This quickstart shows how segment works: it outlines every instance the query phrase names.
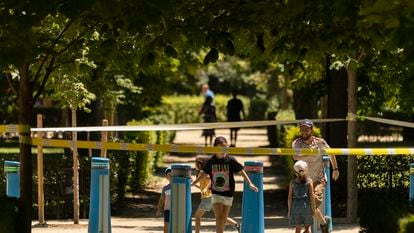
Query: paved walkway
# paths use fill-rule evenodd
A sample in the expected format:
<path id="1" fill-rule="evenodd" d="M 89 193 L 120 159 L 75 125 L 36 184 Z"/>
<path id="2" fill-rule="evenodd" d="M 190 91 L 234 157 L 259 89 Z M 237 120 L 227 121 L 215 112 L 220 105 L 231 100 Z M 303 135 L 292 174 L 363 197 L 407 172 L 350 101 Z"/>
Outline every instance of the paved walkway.
<path id="1" fill-rule="evenodd" d="M 112 233 L 162 233 L 162 219 L 158 218 L 120 218 L 112 217 Z M 75 225 L 69 221 L 47 221 L 47 227 L 40 227 L 35 225 L 32 230 L 33 233 L 74 233 L 87 232 L 87 220 L 81 220 L 79 225 Z M 287 220 L 284 218 L 274 217 L 272 218 L 265 218 L 265 233 L 293 233 L 295 229 L 287 227 Z M 336 224 L 333 233 L 359 233 L 359 227 L 354 225 L 340 224 Z M 206 218 L 202 223 L 202 232 L 215 232 L 215 224 L 214 220 L 210 218 Z M 238 232 L 229 226 L 225 229 L 227 233 L 236 233 Z"/>

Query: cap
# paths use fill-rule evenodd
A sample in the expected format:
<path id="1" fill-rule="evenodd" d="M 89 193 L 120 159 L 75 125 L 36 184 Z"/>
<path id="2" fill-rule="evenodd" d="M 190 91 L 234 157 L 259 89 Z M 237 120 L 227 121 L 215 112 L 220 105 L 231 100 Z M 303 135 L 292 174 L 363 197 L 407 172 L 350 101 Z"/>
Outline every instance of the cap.
<path id="1" fill-rule="evenodd" d="M 165 176 L 166 175 L 172 171 L 170 167 L 167 167 L 164 171 Z"/>
<path id="2" fill-rule="evenodd" d="M 313 124 L 314 125 L 312 121 L 308 119 L 305 119 L 298 125 L 302 126 L 306 126 L 310 128 L 313 128 Z"/>
<path id="3" fill-rule="evenodd" d="M 308 169 L 308 166 L 306 162 L 302 160 L 298 160 L 294 165 L 294 169 L 296 173 L 300 173 L 300 171 L 302 171 L 306 173 L 307 173 Z"/>

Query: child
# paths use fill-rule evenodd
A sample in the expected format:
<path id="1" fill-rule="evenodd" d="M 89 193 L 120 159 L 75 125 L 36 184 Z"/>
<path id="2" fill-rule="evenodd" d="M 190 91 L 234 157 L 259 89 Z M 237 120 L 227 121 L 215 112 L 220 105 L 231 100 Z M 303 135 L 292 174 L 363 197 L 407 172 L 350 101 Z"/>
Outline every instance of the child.
<path id="1" fill-rule="evenodd" d="M 289 225 L 294 226 L 295 228 L 295 233 L 300 233 L 303 225 L 305 229 L 304 233 L 310 233 L 310 227 L 313 221 L 312 217 L 315 212 L 315 203 L 313 191 L 313 184 L 312 179 L 307 177 L 308 167 L 305 161 L 299 160 L 294 165 L 294 170 L 296 178 L 291 181 L 289 186 L 288 203 L 288 209 Z"/>
<path id="2" fill-rule="evenodd" d="M 219 152 L 211 157 L 204 166 L 202 171 L 200 171 L 200 175 L 194 180 L 192 184 L 196 184 L 199 180 L 204 178 L 207 175 L 209 175 L 211 182 L 212 198 L 211 196 L 212 206 L 216 220 L 216 233 L 223 233 L 227 219 L 229 213 L 232 205 L 235 186 L 234 173 L 240 174 L 248 184 L 253 191 L 258 192 L 258 188 L 253 184 L 243 169 L 243 167 L 234 157 L 221 152 Z M 220 136 L 214 140 L 214 147 L 228 147 L 227 141 L 224 137 Z"/>
<path id="3" fill-rule="evenodd" d="M 302 226 L 306 227 L 304 233 L 310 233 L 310 227 L 313 221 L 312 215 L 316 215 L 320 222 L 325 222 L 325 224 L 321 224 L 322 233 L 329 233 L 328 229 L 329 219 L 325 217 L 325 220 L 321 213 L 316 209 L 315 202 L 315 197 L 313 191 L 313 184 L 312 179 L 307 177 L 308 169 L 308 164 L 302 160 L 298 160 L 293 167 L 295 171 L 296 178 L 290 182 L 289 188 L 288 203 L 288 207 L 289 225 L 296 227 L 295 232 L 300 233 Z"/>
<path id="4" fill-rule="evenodd" d="M 195 184 L 193 185 L 197 187 L 200 189 L 201 193 L 201 201 L 194 215 L 195 221 L 195 233 L 199 233 L 200 231 L 201 219 L 203 216 L 205 212 L 210 211 L 212 206 L 211 201 L 211 192 L 210 187 L 211 183 L 210 179 L 207 175 L 199 179 L 199 181 L 200 185 Z M 200 177 L 200 172 L 203 168 L 205 164 L 210 158 L 210 156 L 206 155 L 197 155 L 195 159 L 195 166 L 197 171 L 196 178 Z M 240 231 L 240 225 L 233 219 L 229 217 L 227 219 L 227 223 L 233 225 L 234 228 L 238 231 Z"/>
<path id="5" fill-rule="evenodd" d="M 170 182 L 162 188 L 161 196 L 160 197 L 158 203 L 156 212 L 156 216 L 160 216 L 161 208 L 164 207 L 163 216 L 164 214 L 164 233 L 168 233 L 169 231 L 169 225 L 170 209 L 171 185 L 170 187 L 171 179 L 171 168 L 167 167 L 164 172 L 166 179 Z"/>

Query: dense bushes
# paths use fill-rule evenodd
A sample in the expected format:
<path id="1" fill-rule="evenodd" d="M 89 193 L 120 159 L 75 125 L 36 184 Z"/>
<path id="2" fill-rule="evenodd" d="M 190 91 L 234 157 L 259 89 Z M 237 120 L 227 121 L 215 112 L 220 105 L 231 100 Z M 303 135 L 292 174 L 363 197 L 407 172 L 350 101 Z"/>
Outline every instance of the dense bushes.
<path id="1" fill-rule="evenodd" d="M 198 123 L 202 122 L 202 118 L 200 117 L 198 112 L 204 100 L 201 96 L 167 96 L 163 98 L 163 105 L 157 108 L 156 111 L 160 114 L 169 116 L 169 123 L 177 124 L 186 123 Z M 214 101 L 216 109 L 216 113 L 218 121 L 227 121 L 226 112 L 227 112 L 226 108 L 227 102 L 233 97 L 221 95 L 216 95 Z M 241 96 L 237 97 L 242 100 L 246 114 L 249 115 L 249 110 L 250 102 L 248 98 Z"/>
<path id="2" fill-rule="evenodd" d="M 394 233 L 399 232 L 400 224 L 400 219 L 404 219 L 410 211 L 408 207 L 409 169 L 409 165 L 413 160 L 414 156 L 392 155 L 385 155 L 383 156 L 362 156 L 358 157 L 358 172 L 359 206 L 359 215 L 362 231 L 367 233 L 374 232 Z M 412 223 L 410 224 L 407 218 L 408 223 L 403 226 L 408 229 L 412 228 Z"/>
<path id="3" fill-rule="evenodd" d="M 19 223 L 18 218 L 18 200 L 15 198 L 6 197 L 5 195 L 1 195 L 0 198 L 0 220 L 1 232 L 4 233 L 13 233 L 17 232 L 18 224 Z"/>
<path id="4" fill-rule="evenodd" d="M 360 220 L 361 232 L 366 233 L 399 233 L 399 220 L 408 214 L 408 202 L 406 193 L 396 190 L 376 189 L 360 190 L 360 195 L 358 209 L 358 213 Z"/>
<path id="5" fill-rule="evenodd" d="M 410 233 L 414 232 L 414 215 L 412 214 L 411 214 L 406 217 L 400 220 L 399 225 L 400 226 L 399 231 L 400 229 L 399 233 Z"/>

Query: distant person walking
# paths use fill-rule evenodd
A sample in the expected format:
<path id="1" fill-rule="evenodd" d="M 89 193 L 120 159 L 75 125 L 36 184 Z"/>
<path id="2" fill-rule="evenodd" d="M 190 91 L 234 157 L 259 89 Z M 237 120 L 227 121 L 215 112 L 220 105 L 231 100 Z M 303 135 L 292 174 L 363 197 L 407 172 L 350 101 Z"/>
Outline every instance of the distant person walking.
<path id="1" fill-rule="evenodd" d="M 237 91 L 233 90 L 232 92 L 233 98 L 228 101 L 227 106 L 227 120 L 230 122 L 238 122 L 245 118 L 245 113 L 243 104 L 241 100 L 237 98 Z M 238 130 L 241 129 L 236 127 L 234 128 L 230 128 L 230 146 L 236 146 L 237 136 Z"/>
<path id="2" fill-rule="evenodd" d="M 308 175 L 312 180 L 314 185 L 315 207 L 315 216 L 320 223 L 321 227 L 323 233 L 328 232 L 329 224 L 330 219 L 329 216 L 323 216 L 318 207 L 323 202 L 325 187 L 326 189 L 326 175 L 324 169 L 323 155 L 316 156 L 314 155 L 304 155 L 299 153 L 294 155 L 293 158 L 296 160 L 302 160 L 306 162 L 308 167 Z M 326 141 L 321 138 L 313 136 L 313 122 L 305 118 L 300 124 L 300 137 L 293 141 L 292 146 L 293 149 L 321 149 L 330 148 Z M 338 166 L 335 156 L 329 156 L 333 171 L 332 176 L 333 180 L 337 180 L 339 176 Z"/>
<path id="3" fill-rule="evenodd" d="M 203 119 L 205 123 L 217 122 L 215 107 L 212 103 L 212 98 L 211 96 L 207 96 L 199 112 L 200 115 L 203 115 Z M 214 128 L 212 129 L 203 129 L 202 134 L 205 138 L 205 146 L 212 145 L 212 141 L 214 136 L 215 136 L 215 130 Z"/>
<path id="4" fill-rule="evenodd" d="M 310 227 L 313 221 L 313 215 L 315 211 L 315 200 L 313 192 L 313 184 L 312 179 L 307 177 L 308 167 L 305 161 L 299 160 L 294 165 L 294 170 L 296 178 L 291 181 L 289 186 L 288 201 L 288 209 L 289 225 L 295 227 L 295 233 L 300 233 L 303 225 L 305 230 L 304 233 L 310 233 Z"/>
<path id="5" fill-rule="evenodd" d="M 163 209 L 163 213 L 164 221 L 163 231 L 164 233 L 168 233 L 169 231 L 170 214 L 171 192 L 171 184 L 170 186 L 171 180 L 171 171 L 172 171 L 170 167 L 167 167 L 164 172 L 165 176 L 165 178 L 170 182 L 162 188 L 161 196 L 160 196 L 157 207 L 155 215 L 158 217 L 160 214 L 162 209 Z"/>
<path id="6" fill-rule="evenodd" d="M 215 96 L 213 91 L 209 89 L 209 85 L 207 84 L 203 84 L 201 87 L 201 96 L 202 94 L 205 100 L 209 95 L 212 99 L 212 105 L 214 105 L 214 98 Z"/>
<path id="7" fill-rule="evenodd" d="M 200 185 L 194 184 L 194 186 L 199 188 L 201 193 L 201 200 L 199 206 L 194 214 L 195 222 L 195 233 L 199 233 L 201 226 L 201 219 L 205 212 L 209 212 L 212 207 L 211 198 L 212 194 L 211 189 L 211 185 L 210 176 L 206 175 L 198 180 Z M 207 155 L 197 155 L 195 159 L 195 167 L 197 172 L 196 179 L 200 176 L 200 172 L 203 168 L 206 163 L 211 157 Z M 233 218 L 227 217 L 227 224 L 232 225 L 239 233 L 240 229 L 240 226 Z"/>
<path id="8" fill-rule="evenodd" d="M 212 207 L 215 214 L 216 222 L 216 233 L 223 233 L 228 216 L 233 202 L 233 198 L 235 190 L 235 185 L 234 174 L 240 174 L 253 191 L 258 192 L 258 188 L 253 184 L 244 170 L 244 168 L 234 157 L 221 152 L 216 154 L 215 154 L 207 161 L 199 175 L 192 183 L 192 185 L 196 184 L 207 175 L 210 177 L 212 194 Z M 220 136 L 214 139 L 214 147 L 228 147 L 227 141 L 224 137 Z"/>

